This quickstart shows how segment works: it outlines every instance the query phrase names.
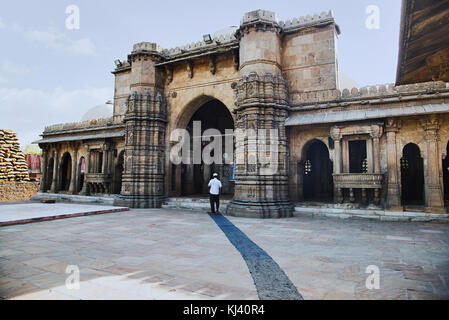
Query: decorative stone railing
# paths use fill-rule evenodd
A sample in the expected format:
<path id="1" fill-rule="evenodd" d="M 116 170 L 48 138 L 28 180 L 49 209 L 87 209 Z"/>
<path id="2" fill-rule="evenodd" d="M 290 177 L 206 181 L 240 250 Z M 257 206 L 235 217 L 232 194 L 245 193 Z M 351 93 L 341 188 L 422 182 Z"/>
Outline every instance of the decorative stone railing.
<path id="1" fill-rule="evenodd" d="M 328 21 L 333 21 L 334 19 L 332 11 L 327 11 L 329 12 L 323 12 L 319 14 L 316 13 L 313 15 L 302 16 L 298 18 L 290 19 L 292 20 L 280 21 L 278 22 L 279 26 L 285 30 L 283 31 L 288 31 L 291 29 L 296 29 L 304 27 L 315 24 L 317 24 Z"/>
<path id="2" fill-rule="evenodd" d="M 357 100 L 366 100 L 380 98 L 384 98 L 392 96 L 398 96 L 406 94 L 422 94 L 438 92 L 440 90 L 447 90 L 449 87 L 449 83 L 441 82 L 424 82 L 426 83 L 421 83 L 406 85 L 396 86 L 393 84 L 388 84 L 376 85 L 359 88 L 345 89 L 341 91 L 339 90 L 331 90 L 321 91 L 305 92 L 300 94 L 300 102 L 298 105 L 317 103 L 337 102 Z"/>
<path id="3" fill-rule="evenodd" d="M 94 194 L 110 194 L 111 192 L 112 178 L 112 174 L 96 173 L 87 173 L 85 176 L 85 183 L 87 183 L 89 193 Z"/>
<path id="4" fill-rule="evenodd" d="M 78 122 L 71 123 L 57 124 L 45 127 L 44 134 L 54 132 L 72 130 L 85 129 L 90 128 L 110 126 L 114 124 L 113 117 L 108 117 L 110 118 L 103 118 Z"/>
<path id="5" fill-rule="evenodd" d="M 337 199 L 339 203 L 343 203 L 343 189 L 349 189 L 349 197 L 351 202 L 355 202 L 354 189 L 362 189 L 362 202 L 366 204 L 367 197 L 366 193 L 366 189 L 374 189 L 374 198 L 375 204 L 379 204 L 380 200 L 380 191 L 382 187 L 383 174 L 366 173 L 344 173 L 340 174 L 333 174 L 334 181 L 334 185 L 337 190 Z"/>

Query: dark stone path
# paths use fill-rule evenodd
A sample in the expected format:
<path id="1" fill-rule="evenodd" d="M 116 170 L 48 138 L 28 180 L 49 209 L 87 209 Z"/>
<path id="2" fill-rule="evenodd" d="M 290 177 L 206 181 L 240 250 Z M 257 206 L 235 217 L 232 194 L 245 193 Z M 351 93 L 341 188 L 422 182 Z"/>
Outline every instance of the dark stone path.
<path id="1" fill-rule="evenodd" d="M 302 300 L 303 298 L 294 285 L 275 261 L 262 249 L 250 239 L 224 216 L 220 215 L 210 215 L 224 233 L 228 239 L 241 254 L 247 265 L 253 279 L 260 299 L 263 300 Z"/>

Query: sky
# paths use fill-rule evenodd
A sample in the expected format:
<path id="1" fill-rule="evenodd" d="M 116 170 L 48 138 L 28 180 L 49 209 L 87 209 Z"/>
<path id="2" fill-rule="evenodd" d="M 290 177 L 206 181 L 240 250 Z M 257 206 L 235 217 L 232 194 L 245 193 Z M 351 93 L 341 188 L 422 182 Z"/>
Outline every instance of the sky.
<path id="1" fill-rule="evenodd" d="M 58 0 L 22 1 L 0 0 L 0 128 L 16 131 L 22 148 L 39 138 L 46 125 L 80 121 L 83 115 L 92 107 L 113 99 L 114 85 L 113 69 L 115 59 L 125 60 L 134 43 L 143 41 L 154 42 L 167 49 L 202 40 L 202 35 L 238 25 L 245 12 L 260 9 L 274 11 L 279 21 L 331 10 L 341 30 L 337 46 L 339 71 L 361 87 L 371 85 L 395 82 L 398 50 L 401 0 L 395 0 L 325 0 L 303 1 L 263 0 L 253 1 L 237 0 L 217 1 L 129 0 L 125 1 L 107 0 L 86 1 L 82 0 Z M 67 6 L 75 5 L 79 10 L 79 29 L 67 28 L 66 21 L 73 11 L 66 13 Z M 378 9 L 378 15 L 372 10 L 373 5 Z"/>

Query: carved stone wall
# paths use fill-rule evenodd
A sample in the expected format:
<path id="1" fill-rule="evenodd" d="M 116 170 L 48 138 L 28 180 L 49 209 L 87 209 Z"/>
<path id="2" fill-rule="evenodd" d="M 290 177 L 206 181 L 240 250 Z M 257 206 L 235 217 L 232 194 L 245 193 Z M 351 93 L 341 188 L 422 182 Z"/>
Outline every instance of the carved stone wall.
<path id="1" fill-rule="evenodd" d="M 236 129 L 245 133 L 240 136 L 238 130 L 236 134 L 236 178 L 234 198 L 227 208 L 227 213 L 231 215 L 264 218 L 275 218 L 292 216 L 292 206 L 289 200 L 288 191 L 287 144 L 284 122 L 288 115 L 288 89 L 287 84 L 282 75 L 279 63 L 281 59 L 279 43 L 279 36 L 280 28 L 273 13 L 266 11 L 258 10 L 245 15 L 237 35 L 240 40 L 240 53 L 241 77 L 236 86 Z"/>
<path id="2" fill-rule="evenodd" d="M 129 96 L 127 103 L 127 110 L 124 120 L 126 127 L 124 169 L 122 180 L 122 189 L 120 197 L 116 202 L 119 205 L 124 205 L 139 208 L 146 208 L 150 207 L 154 208 L 161 207 L 164 197 L 164 174 L 166 127 L 167 117 L 166 102 L 164 97 L 160 91 L 148 89 L 142 92 L 135 92 Z"/>

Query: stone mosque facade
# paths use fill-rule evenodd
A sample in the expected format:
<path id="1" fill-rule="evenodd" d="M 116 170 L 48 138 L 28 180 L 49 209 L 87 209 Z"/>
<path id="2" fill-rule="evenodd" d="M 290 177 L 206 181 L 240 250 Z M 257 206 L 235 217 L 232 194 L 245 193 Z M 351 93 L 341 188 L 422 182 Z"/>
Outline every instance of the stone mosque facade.
<path id="1" fill-rule="evenodd" d="M 445 200 L 449 200 L 449 88 L 444 77 L 404 84 L 392 84 L 340 90 L 338 75 L 337 42 L 340 30 L 330 11 L 284 22 L 277 20 L 273 12 L 258 10 L 245 14 L 236 32 L 169 50 L 163 49 L 154 43 L 144 42 L 135 44 L 126 61 L 115 63 L 114 117 L 46 127 L 38 143 L 43 151 L 43 171 L 39 194 L 111 195 L 115 204 L 138 208 L 159 208 L 169 197 L 207 195 L 207 181 L 213 172 L 218 172 L 223 183 L 223 193 L 232 199 L 227 206 L 227 214 L 246 217 L 275 218 L 291 216 L 295 204 L 378 209 L 397 212 L 412 209 L 435 213 L 446 213 Z M 191 132 L 194 121 L 201 121 L 201 133 L 210 128 L 218 129 L 224 136 L 226 129 L 272 129 L 278 133 L 276 160 L 279 169 L 270 175 L 263 172 L 264 165 L 249 160 L 260 155 L 247 138 L 239 141 L 233 161 L 220 164 L 175 164 L 170 161 L 170 152 L 174 145 L 170 138 L 174 129 L 186 129 Z"/>

